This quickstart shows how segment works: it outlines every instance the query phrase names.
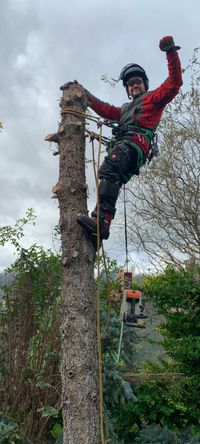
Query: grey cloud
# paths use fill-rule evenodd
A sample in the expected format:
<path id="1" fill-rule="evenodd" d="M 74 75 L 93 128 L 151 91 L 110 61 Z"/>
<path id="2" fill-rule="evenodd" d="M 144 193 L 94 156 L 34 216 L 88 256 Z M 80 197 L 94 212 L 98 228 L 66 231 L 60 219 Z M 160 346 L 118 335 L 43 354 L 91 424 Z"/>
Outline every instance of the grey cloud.
<path id="1" fill-rule="evenodd" d="M 170 34 L 174 35 L 176 42 L 182 46 L 181 55 L 183 66 L 187 64 L 194 47 L 199 44 L 199 29 L 198 20 L 200 7 L 199 0 L 194 0 L 190 9 L 186 0 L 170 0 L 166 3 L 157 0 L 134 2 L 130 0 L 89 0 L 59 1 L 29 0 L 8 0 L 3 2 L 1 9 L 1 25 L 0 32 L 1 46 L 0 69 L 1 74 L 0 89 L 0 121 L 3 121 L 5 129 L 0 133 L 1 163 L 1 172 L 0 179 L 1 195 L 0 200 L 1 206 L 0 225 L 13 222 L 24 215 L 26 208 L 32 206 L 36 207 L 38 214 L 38 227 L 29 234 L 30 239 L 51 245 L 51 232 L 58 215 L 57 203 L 51 199 L 51 188 L 58 180 L 58 158 L 53 157 L 49 145 L 43 140 L 46 134 L 56 131 L 60 118 L 59 113 L 60 85 L 69 80 L 77 79 L 95 94 L 104 100 L 120 106 L 126 99 L 125 91 L 119 83 L 114 89 L 101 81 L 100 76 L 105 73 L 116 78 L 124 64 L 134 61 L 144 66 L 150 77 L 151 87 L 155 87 L 165 79 L 167 70 L 164 54 L 159 51 L 158 42 L 163 35 Z M 88 205 L 91 210 L 95 202 L 94 181 L 92 167 L 87 167 L 87 180 L 89 187 L 89 198 Z M 107 242 L 108 248 L 116 253 L 112 240 Z M 90 157 L 90 147 L 87 148 L 87 157 Z"/>

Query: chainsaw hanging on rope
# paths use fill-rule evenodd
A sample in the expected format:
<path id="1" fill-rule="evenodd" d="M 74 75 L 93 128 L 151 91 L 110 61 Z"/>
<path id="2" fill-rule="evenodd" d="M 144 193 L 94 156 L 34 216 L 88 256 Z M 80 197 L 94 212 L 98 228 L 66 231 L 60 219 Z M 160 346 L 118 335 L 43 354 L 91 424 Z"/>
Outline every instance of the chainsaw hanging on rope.
<path id="1" fill-rule="evenodd" d="M 123 337 L 124 326 L 135 328 L 145 329 L 146 327 L 144 321 L 147 317 L 144 312 L 145 305 L 142 299 L 142 295 L 141 291 L 137 290 L 132 290 L 131 288 L 133 280 L 132 272 L 123 272 L 123 295 L 120 312 L 121 326 L 120 337 L 119 342 L 117 359 L 117 363 L 119 363 L 120 359 L 122 345 Z"/>
<path id="2" fill-rule="evenodd" d="M 147 328 L 142 321 L 147 318 L 144 312 L 144 308 L 145 308 L 144 304 L 142 300 L 142 295 L 141 291 L 137 290 L 131 290 L 132 280 L 132 272 L 124 272 L 123 295 L 123 297 L 120 312 L 120 319 L 126 326 L 138 328 Z"/>

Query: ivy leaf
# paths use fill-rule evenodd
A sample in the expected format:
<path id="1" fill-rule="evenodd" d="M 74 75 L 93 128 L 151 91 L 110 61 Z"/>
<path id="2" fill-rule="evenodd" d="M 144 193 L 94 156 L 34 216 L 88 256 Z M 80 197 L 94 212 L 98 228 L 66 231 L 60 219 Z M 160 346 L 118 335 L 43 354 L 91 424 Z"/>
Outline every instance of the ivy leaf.
<path id="1" fill-rule="evenodd" d="M 41 412 L 42 412 L 42 417 L 49 417 L 47 418 L 53 417 L 57 418 L 59 414 L 60 410 L 60 409 L 55 408 L 51 406 L 50 406 L 46 405 L 48 406 L 44 406 L 36 411 Z"/>

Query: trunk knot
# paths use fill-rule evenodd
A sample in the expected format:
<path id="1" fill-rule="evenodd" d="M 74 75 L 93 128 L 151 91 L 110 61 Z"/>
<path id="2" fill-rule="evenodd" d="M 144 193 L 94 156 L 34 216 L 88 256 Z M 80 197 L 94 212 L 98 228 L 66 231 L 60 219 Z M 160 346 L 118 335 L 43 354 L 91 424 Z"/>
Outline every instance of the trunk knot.
<path id="1" fill-rule="evenodd" d="M 91 397 L 92 401 L 96 401 L 97 399 L 97 393 L 93 392 L 92 391 Z"/>

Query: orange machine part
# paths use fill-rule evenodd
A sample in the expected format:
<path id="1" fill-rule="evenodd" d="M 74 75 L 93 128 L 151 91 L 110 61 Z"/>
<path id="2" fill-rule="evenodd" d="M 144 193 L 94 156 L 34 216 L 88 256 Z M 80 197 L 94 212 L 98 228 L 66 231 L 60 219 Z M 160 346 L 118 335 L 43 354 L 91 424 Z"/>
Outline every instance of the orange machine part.
<path id="1" fill-rule="evenodd" d="M 141 297 L 141 291 L 137 290 L 125 290 L 126 294 L 126 299 L 134 299 L 139 300 Z"/>

